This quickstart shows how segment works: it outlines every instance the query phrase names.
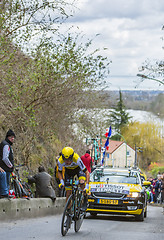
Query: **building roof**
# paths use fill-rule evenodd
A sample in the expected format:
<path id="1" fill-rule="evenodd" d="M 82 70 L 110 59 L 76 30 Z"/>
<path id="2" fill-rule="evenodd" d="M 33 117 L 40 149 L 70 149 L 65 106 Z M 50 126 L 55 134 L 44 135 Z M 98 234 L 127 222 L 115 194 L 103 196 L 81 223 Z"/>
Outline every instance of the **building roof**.
<path id="1" fill-rule="evenodd" d="M 109 149 L 105 151 L 107 152 L 105 153 L 110 153 L 111 154 L 119 147 L 124 143 L 123 141 L 119 141 L 111 140 L 109 138 Z M 102 139 L 102 144 L 104 147 L 106 140 L 106 139 Z"/>

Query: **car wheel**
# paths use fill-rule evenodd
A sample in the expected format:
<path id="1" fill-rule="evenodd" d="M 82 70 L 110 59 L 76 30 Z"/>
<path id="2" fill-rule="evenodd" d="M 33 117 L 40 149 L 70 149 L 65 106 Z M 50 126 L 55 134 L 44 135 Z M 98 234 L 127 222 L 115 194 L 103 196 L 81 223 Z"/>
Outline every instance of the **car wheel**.
<path id="1" fill-rule="evenodd" d="M 97 216 L 97 213 L 93 212 L 91 212 L 90 215 L 93 216 Z"/>
<path id="2" fill-rule="evenodd" d="M 144 218 L 148 217 L 147 216 L 147 206 L 144 213 Z"/>
<path id="3" fill-rule="evenodd" d="M 144 209 L 142 209 L 142 211 L 140 215 L 136 215 L 135 218 L 137 221 L 144 221 Z"/>

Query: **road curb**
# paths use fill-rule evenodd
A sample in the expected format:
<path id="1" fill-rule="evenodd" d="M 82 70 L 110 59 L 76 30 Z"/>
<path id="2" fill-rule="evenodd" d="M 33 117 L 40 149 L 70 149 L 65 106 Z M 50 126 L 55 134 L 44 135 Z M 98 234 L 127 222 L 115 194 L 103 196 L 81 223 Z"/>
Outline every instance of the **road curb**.
<path id="1" fill-rule="evenodd" d="M 163 216 L 164 214 L 164 204 L 162 203 L 163 204 L 155 203 L 148 203 L 148 206 L 159 207 L 161 207 L 163 212 Z"/>
<path id="2" fill-rule="evenodd" d="M 148 203 L 149 206 L 153 206 L 164 207 L 164 204 L 156 203 Z"/>
<path id="3" fill-rule="evenodd" d="M 4 199 L 0 199 L 0 221 L 4 221 L 20 219 L 31 218 L 42 217 L 42 216 L 59 214 L 63 212 L 65 204 L 65 198 L 57 198 L 54 204 L 51 199 L 47 198 L 32 198 L 28 200 L 26 199 L 10 199 L 12 200 Z"/>

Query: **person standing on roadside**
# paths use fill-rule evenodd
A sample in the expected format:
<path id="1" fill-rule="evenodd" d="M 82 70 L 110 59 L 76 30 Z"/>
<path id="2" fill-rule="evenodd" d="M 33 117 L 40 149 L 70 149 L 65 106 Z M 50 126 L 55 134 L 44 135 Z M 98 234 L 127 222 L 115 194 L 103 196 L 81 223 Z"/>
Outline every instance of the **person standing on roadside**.
<path id="1" fill-rule="evenodd" d="M 0 166 L 0 198 L 8 197 L 8 190 L 6 178 L 6 173 Z"/>
<path id="2" fill-rule="evenodd" d="M 93 161 L 93 160 L 90 155 L 90 150 L 87 150 L 85 154 L 82 156 L 81 155 L 81 159 L 86 167 L 89 173 L 91 173 L 91 165 Z"/>
<path id="3" fill-rule="evenodd" d="M 161 185 L 161 203 L 164 203 L 164 171 L 162 174 L 161 182 L 162 180 Z"/>
<path id="4" fill-rule="evenodd" d="M 4 171 L 1 172 L 1 177 L 3 172 L 3 175 L 5 171 L 6 178 L 3 177 L 3 181 L 0 182 L 4 185 L 4 189 L 6 189 L 6 184 L 7 186 L 7 193 L 5 190 L 5 194 L 2 194 L 1 197 L 8 197 L 9 191 L 10 175 L 11 173 L 14 169 L 14 159 L 12 147 L 11 147 L 14 142 L 14 141 L 16 137 L 14 131 L 10 129 L 6 134 L 5 140 L 3 140 L 0 144 L 0 166 Z"/>
<path id="5" fill-rule="evenodd" d="M 157 203 L 159 201 L 157 201 L 159 193 L 160 193 L 160 184 L 159 179 L 155 178 L 155 187 L 154 185 L 155 193 L 155 201 L 153 202 Z"/>

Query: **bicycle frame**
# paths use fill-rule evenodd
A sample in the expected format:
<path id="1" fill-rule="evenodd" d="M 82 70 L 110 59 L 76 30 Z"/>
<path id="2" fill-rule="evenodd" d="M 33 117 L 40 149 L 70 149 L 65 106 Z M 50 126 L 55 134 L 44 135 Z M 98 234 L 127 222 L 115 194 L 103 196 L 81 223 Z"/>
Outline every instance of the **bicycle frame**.
<path id="1" fill-rule="evenodd" d="M 11 174 L 13 179 L 15 179 L 17 181 L 21 188 L 23 188 L 22 183 L 21 185 L 21 181 L 17 175 L 13 172 Z"/>
<path id="2" fill-rule="evenodd" d="M 91 158 L 95 159 L 94 160 L 94 164 L 96 165 L 99 160 L 100 162 L 101 158 L 101 152 L 102 142 L 101 138 L 98 138 L 98 136 L 95 138 L 86 138 L 86 145 L 91 144 L 92 144 L 91 154 Z M 91 169 L 92 167 L 92 160 L 91 162 Z"/>
<path id="3" fill-rule="evenodd" d="M 15 193 L 16 197 L 21 197 L 26 198 L 33 197 L 30 188 L 28 187 L 29 189 L 26 190 L 27 186 L 24 186 L 26 185 L 22 183 L 20 177 L 19 173 L 19 169 L 18 168 L 22 166 L 24 166 L 24 164 L 20 165 L 15 168 L 15 170 L 17 174 L 17 176 L 13 171 L 11 174 L 13 181 L 13 186 L 15 189 Z"/>

